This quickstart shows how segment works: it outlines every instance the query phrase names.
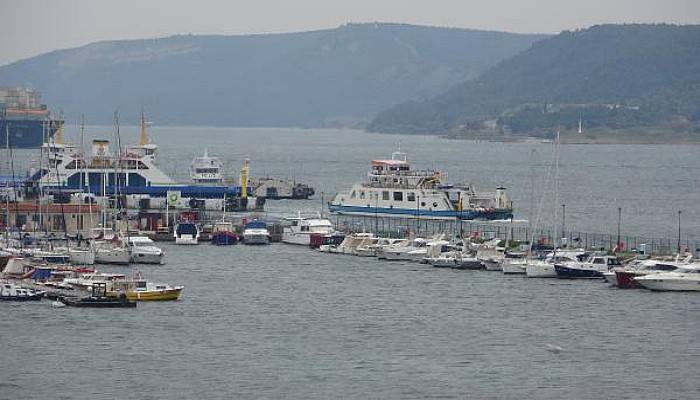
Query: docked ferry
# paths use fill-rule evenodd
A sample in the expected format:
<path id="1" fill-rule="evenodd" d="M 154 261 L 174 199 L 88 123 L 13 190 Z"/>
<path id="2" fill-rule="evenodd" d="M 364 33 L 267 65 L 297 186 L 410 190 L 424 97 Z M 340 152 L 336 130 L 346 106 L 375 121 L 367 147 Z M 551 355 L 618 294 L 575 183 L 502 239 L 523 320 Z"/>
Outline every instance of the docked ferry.
<path id="1" fill-rule="evenodd" d="M 329 204 L 330 211 L 338 214 L 372 216 L 438 219 L 490 220 L 503 220 L 513 218 L 511 203 L 505 188 L 500 187 L 494 192 L 478 192 L 470 185 L 450 185 L 445 183 L 446 174 L 436 170 L 412 170 L 405 153 L 394 152 L 390 160 L 373 160 L 367 181 L 354 184 L 351 189 L 337 194 Z"/>
<path id="2" fill-rule="evenodd" d="M 89 193 L 96 196 L 109 196 L 120 195 L 126 197 L 126 208 L 164 208 L 168 206 L 174 208 L 197 208 L 211 210 L 237 211 L 262 208 L 264 200 L 249 196 L 254 192 L 247 186 L 248 166 L 246 162 L 242 171 L 242 186 L 230 186 L 215 182 L 201 182 L 197 184 L 184 184 L 176 182 L 159 169 L 156 160 L 158 146 L 150 141 L 147 135 L 145 121 L 142 116 L 140 141 L 138 145 L 112 151 L 108 140 L 93 140 L 91 158 L 85 155 L 73 145 L 64 143 L 62 130 L 53 139 L 42 146 L 42 155 L 43 165 L 31 176 L 31 182 L 44 193 L 49 194 Z"/>

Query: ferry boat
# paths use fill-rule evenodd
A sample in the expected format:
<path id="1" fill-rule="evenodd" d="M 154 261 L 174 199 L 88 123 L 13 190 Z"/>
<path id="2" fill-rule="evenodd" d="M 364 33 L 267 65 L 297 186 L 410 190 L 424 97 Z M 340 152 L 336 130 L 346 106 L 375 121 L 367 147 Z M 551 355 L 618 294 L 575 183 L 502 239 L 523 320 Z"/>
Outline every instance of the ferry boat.
<path id="1" fill-rule="evenodd" d="M 503 220 L 513 218 L 511 203 L 505 188 L 500 187 L 494 192 L 478 192 L 470 185 L 451 185 L 445 183 L 446 174 L 436 170 L 412 170 L 407 159 L 406 153 L 394 152 L 390 160 L 372 160 L 367 182 L 355 183 L 350 190 L 338 193 L 328 205 L 331 212 L 339 214 L 371 216 L 440 219 L 487 220 Z"/>
<path id="2" fill-rule="evenodd" d="M 204 155 L 196 157 L 193 160 L 190 167 L 190 179 L 196 184 L 223 184 L 223 176 L 222 172 L 223 166 L 222 162 L 216 157 L 209 156 L 207 150 L 205 149 Z"/>
<path id="3" fill-rule="evenodd" d="M 4 143 L 6 138 L 9 146 L 13 148 L 36 148 L 41 146 L 45 139 L 53 137 L 56 132 L 63 127 L 64 122 L 62 118 L 53 115 L 46 105 L 41 103 L 41 96 L 38 91 L 20 87 L 18 88 L 0 88 L 0 133 Z"/>
<path id="4" fill-rule="evenodd" d="M 126 200 L 125 207 L 134 209 L 163 208 L 167 206 L 174 208 L 196 208 L 221 211 L 224 207 L 229 211 L 259 210 L 264 204 L 264 199 L 252 197 L 253 191 L 247 184 L 236 186 L 227 186 L 220 182 L 180 183 L 174 181 L 158 167 L 157 160 L 158 146 L 151 141 L 147 135 L 145 119 L 142 115 L 140 140 L 138 145 L 130 146 L 112 151 L 109 140 L 93 140 L 91 157 L 86 156 L 72 144 L 64 143 L 63 135 L 60 130 L 53 139 L 42 145 L 42 159 L 46 161 L 31 175 L 30 182 L 44 193 L 65 196 L 72 193 L 90 193 L 97 196 L 107 196 L 122 195 Z M 248 166 L 247 162 L 244 166 L 247 183 Z"/>

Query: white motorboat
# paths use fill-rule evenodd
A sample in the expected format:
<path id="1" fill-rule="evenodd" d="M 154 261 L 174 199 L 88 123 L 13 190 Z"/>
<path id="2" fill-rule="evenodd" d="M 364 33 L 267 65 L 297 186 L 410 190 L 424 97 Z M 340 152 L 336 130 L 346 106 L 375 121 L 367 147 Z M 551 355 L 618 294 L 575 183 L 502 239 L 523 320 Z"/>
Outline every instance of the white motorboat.
<path id="1" fill-rule="evenodd" d="M 118 242 L 110 241 L 96 242 L 96 249 L 95 262 L 99 264 L 129 264 L 131 261 L 131 253 L 128 247 L 125 246 Z"/>
<path id="2" fill-rule="evenodd" d="M 246 224 L 243 233 L 243 243 L 248 245 L 265 244 L 270 244 L 270 233 L 267 228 L 267 224 L 263 221 L 255 219 Z"/>
<path id="3" fill-rule="evenodd" d="M 425 257 L 427 253 L 427 247 L 428 241 L 423 238 L 415 238 L 407 245 L 394 246 L 385 248 L 383 251 L 383 255 L 385 259 L 393 261 L 408 261 L 419 260 Z M 416 257 L 420 256 L 420 258 Z"/>
<path id="4" fill-rule="evenodd" d="M 527 263 L 525 258 L 504 258 L 501 264 L 501 269 L 505 275 L 522 275 L 526 274 L 526 267 Z"/>
<path id="5" fill-rule="evenodd" d="M 614 256 L 607 256 L 595 255 L 583 262 L 575 262 L 577 261 L 567 262 L 555 263 L 555 270 L 558 278 L 569 279 L 589 279 L 604 278 L 604 273 L 609 271 L 613 268 L 617 268 L 622 266 L 621 262 Z"/>
<path id="6" fill-rule="evenodd" d="M 661 272 L 642 276 L 634 278 L 634 281 L 638 283 L 645 288 L 656 291 L 700 291 L 700 263 L 681 265 L 677 270 L 668 272 Z"/>
<path id="7" fill-rule="evenodd" d="M 199 243 L 200 233 L 199 227 L 195 223 L 191 222 L 181 222 L 176 225 L 174 232 L 175 244 L 180 245 L 196 245 Z"/>
<path id="8" fill-rule="evenodd" d="M 459 255 L 457 259 L 455 268 L 465 270 L 480 270 L 484 269 L 483 263 L 476 256 L 469 252 L 464 252 Z"/>
<path id="9" fill-rule="evenodd" d="M 153 240 L 145 236 L 128 236 L 127 243 L 130 249 L 131 255 L 131 262 L 141 264 L 163 264 L 164 260 L 164 253 L 162 249 L 156 246 Z"/>
<path id="10" fill-rule="evenodd" d="M 573 262 L 586 255 L 586 252 L 582 250 L 558 250 L 555 252 L 550 253 L 543 259 L 527 260 L 525 268 L 527 278 L 557 278 L 557 273 L 555 267 L 555 263 Z"/>
<path id="11" fill-rule="evenodd" d="M 43 297 L 44 293 L 43 291 L 36 291 L 32 289 L 25 289 L 18 285 L 12 283 L 6 282 L 0 282 L 0 301 L 35 301 L 39 300 Z"/>
<path id="12" fill-rule="evenodd" d="M 300 212 L 297 217 L 287 218 L 290 224 L 283 229 L 282 242 L 290 244 L 309 246 L 312 244 L 312 237 L 318 237 L 319 245 L 320 245 L 321 238 L 334 232 L 333 224 L 328 219 L 320 218 L 321 217 L 310 218 L 302 217 Z"/>

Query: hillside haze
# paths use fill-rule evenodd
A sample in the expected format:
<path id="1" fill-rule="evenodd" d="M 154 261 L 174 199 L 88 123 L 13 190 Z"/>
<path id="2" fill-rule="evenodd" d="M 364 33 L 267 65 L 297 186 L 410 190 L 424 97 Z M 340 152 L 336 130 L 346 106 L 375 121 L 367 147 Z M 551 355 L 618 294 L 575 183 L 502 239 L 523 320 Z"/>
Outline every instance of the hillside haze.
<path id="1" fill-rule="evenodd" d="M 433 133 L 476 131 L 495 126 L 495 131 L 518 133 L 543 132 L 557 127 L 574 128 L 580 120 L 588 127 L 620 128 L 658 126 L 700 133 L 700 26 L 641 25 L 603 25 L 572 32 L 567 31 L 534 44 L 531 48 L 494 66 L 478 78 L 455 86 L 446 92 L 424 101 L 410 101 L 396 106 L 381 114 L 370 124 L 369 129 L 382 132 Z"/>
<path id="2" fill-rule="evenodd" d="M 81 113 L 91 122 L 110 122 L 115 109 L 119 109 L 123 118 L 135 117 L 143 106 L 151 119 L 159 124 L 239 126 L 345 126 L 360 125 L 373 118 L 376 113 L 403 101 L 431 97 L 458 83 L 474 78 L 493 65 L 526 49 L 545 36 L 391 24 L 348 24 L 335 29 L 297 33 L 231 36 L 176 36 L 160 39 L 100 42 L 78 48 L 56 51 L 0 67 L 0 86 L 26 86 L 40 90 L 52 109 L 62 109 L 68 120 L 76 120 Z"/>

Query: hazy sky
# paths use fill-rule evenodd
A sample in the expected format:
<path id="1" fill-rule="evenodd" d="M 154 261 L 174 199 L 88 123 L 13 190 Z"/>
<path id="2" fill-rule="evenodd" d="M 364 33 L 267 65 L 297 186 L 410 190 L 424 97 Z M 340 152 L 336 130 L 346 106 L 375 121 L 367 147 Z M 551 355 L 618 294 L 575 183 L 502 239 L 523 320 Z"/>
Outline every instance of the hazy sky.
<path id="1" fill-rule="evenodd" d="M 210 33 L 229 34 L 296 31 L 333 27 L 349 22 L 365 22 L 380 21 L 520 32 L 555 32 L 603 23 L 643 22 L 700 23 L 700 0 L 489 0 L 483 1 L 461 0 L 288 0 L 270 1 L 204 0 L 188 1 L 166 0 L 0 0 L 0 65 L 48 51 L 81 45 L 100 40 L 138 38 L 170 35 L 180 33 Z"/>

